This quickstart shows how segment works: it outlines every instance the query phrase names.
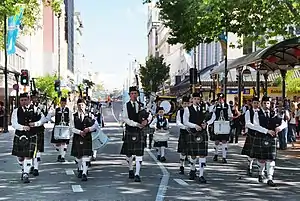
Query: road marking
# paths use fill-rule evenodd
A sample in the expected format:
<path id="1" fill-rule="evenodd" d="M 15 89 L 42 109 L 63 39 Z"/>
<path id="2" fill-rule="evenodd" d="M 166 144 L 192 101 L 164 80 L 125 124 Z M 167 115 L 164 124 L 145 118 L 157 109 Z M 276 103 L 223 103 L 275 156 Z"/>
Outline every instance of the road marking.
<path id="1" fill-rule="evenodd" d="M 146 149 L 146 150 L 150 156 L 157 164 L 160 168 L 163 174 L 163 176 L 160 183 L 158 191 L 156 197 L 155 201 L 163 201 L 165 196 L 169 180 L 170 175 L 166 168 L 165 168 L 161 162 L 157 160 L 153 153 L 148 149 Z"/>
<path id="2" fill-rule="evenodd" d="M 188 186 L 189 184 L 183 180 L 181 179 L 174 179 L 174 181 L 183 186 Z"/>
<path id="3" fill-rule="evenodd" d="M 73 192 L 77 193 L 78 192 L 83 192 L 83 188 L 82 190 L 81 185 L 72 185 L 72 188 Z"/>
<path id="4" fill-rule="evenodd" d="M 75 175 L 73 169 L 66 169 L 65 171 L 67 175 Z"/>
<path id="5" fill-rule="evenodd" d="M 119 121 L 116 117 L 113 110 L 113 103 L 111 109 L 112 115 L 116 121 L 117 122 L 119 123 Z"/>

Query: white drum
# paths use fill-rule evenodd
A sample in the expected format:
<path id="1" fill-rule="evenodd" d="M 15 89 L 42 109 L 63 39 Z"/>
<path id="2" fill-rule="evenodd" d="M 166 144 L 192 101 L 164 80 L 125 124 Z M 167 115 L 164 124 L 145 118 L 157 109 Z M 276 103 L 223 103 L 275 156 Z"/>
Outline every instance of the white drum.
<path id="1" fill-rule="evenodd" d="M 220 120 L 222 121 L 215 121 L 214 124 L 214 132 L 216 135 L 221 134 L 230 134 L 230 129 L 231 129 L 230 125 L 230 121 L 226 121 Z"/>
<path id="2" fill-rule="evenodd" d="M 101 129 L 98 129 L 94 132 L 92 132 L 92 146 L 93 150 L 97 150 L 103 148 L 109 141 L 109 139 L 107 135 L 105 135 Z"/>
<path id="3" fill-rule="evenodd" d="M 153 135 L 153 140 L 156 142 L 160 142 L 167 141 L 169 140 L 170 132 L 167 130 L 156 130 Z"/>
<path id="4" fill-rule="evenodd" d="M 71 135 L 70 131 L 69 126 L 57 125 L 55 125 L 54 130 L 54 139 L 59 140 L 59 139 L 64 140 L 69 140 Z"/>

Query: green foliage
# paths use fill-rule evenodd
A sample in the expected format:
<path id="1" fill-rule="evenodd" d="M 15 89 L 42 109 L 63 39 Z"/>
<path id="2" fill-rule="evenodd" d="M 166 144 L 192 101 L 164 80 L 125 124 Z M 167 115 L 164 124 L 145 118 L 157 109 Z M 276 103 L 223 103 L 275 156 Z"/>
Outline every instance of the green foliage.
<path id="1" fill-rule="evenodd" d="M 37 29 L 38 27 L 43 25 L 37 23 L 40 18 L 41 20 L 42 14 L 40 7 L 39 0 L 0 0 L 0 40 L 1 46 L 0 44 L 0 49 L 3 48 L 4 43 L 3 42 L 3 28 L 4 28 L 3 24 L 5 17 L 9 17 L 14 15 L 19 11 L 18 6 L 19 5 L 23 5 L 24 7 L 24 15 L 22 20 L 22 24 L 24 28 L 22 32 L 24 34 L 30 33 Z M 43 4 L 46 6 L 50 6 L 52 9 L 56 14 L 61 13 L 61 4 L 64 2 L 61 0 L 43 0 Z"/>
<path id="2" fill-rule="evenodd" d="M 145 93 L 156 92 L 158 91 L 160 86 L 169 78 L 170 65 L 167 65 L 164 61 L 164 60 L 163 56 L 157 57 L 150 56 L 148 60 L 146 61 L 146 65 L 144 66 L 140 65 L 139 75 L 140 75 L 142 85 Z"/>
<path id="3" fill-rule="evenodd" d="M 253 41 L 257 41 L 257 45 L 261 47 L 278 42 L 273 38 L 278 35 L 288 38 L 294 36 L 287 31 L 290 25 L 300 26 L 300 19 L 298 13 L 300 6 L 299 0 L 286 0 L 282 1 L 276 0 L 253 0 L 251 1 L 241 0 L 159 0 L 158 7 L 161 9 L 160 14 L 164 24 L 171 29 L 170 36 L 168 43 L 173 44 L 182 43 L 188 51 L 202 42 L 211 42 L 219 39 L 219 36 L 225 31 L 237 34 L 240 37 L 244 36 Z M 148 1 L 143 3 L 150 3 Z"/>
<path id="4" fill-rule="evenodd" d="M 104 86 L 103 83 L 97 83 L 99 84 L 95 84 L 94 91 L 103 91 L 104 90 Z"/>
<path id="5" fill-rule="evenodd" d="M 297 78 L 295 75 L 295 71 L 299 70 L 298 69 L 294 69 L 287 72 L 286 77 L 286 89 L 287 93 L 291 94 L 294 93 L 299 93 L 300 91 L 300 78 Z M 274 87 L 282 87 L 282 77 L 280 76 L 278 76 L 272 83 Z"/>
<path id="6" fill-rule="evenodd" d="M 84 86 L 89 88 L 90 90 L 95 84 L 95 83 L 87 79 L 83 79 L 82 83 Z"/>

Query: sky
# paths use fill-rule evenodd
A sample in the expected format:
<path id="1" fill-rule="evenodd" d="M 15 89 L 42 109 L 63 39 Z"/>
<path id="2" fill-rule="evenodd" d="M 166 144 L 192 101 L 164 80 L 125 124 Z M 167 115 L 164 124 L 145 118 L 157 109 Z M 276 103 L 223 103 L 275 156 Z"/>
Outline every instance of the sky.
<path id="1" fill-rule="evenodd" d="M 83 27 L 82 49 L 88 63 L 92 62 L 91 67 L 93 71 L 100 72 L 100 78 L 104 85 L 105 89 L 111 90 L 115 88 L 121 89 L 128 73 L 127 71 L 130 61 L 136 60 L 143 62 L 147 54 L 147 6 L 142 4 L 142 0 L 75 0 L 75 11 L 80 12 L 84 28 Z"/>

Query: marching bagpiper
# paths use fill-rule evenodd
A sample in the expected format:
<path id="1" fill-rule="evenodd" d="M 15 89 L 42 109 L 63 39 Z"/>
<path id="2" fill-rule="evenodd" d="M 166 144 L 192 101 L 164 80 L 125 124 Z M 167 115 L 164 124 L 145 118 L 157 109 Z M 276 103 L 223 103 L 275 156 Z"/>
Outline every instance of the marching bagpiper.
<path id="1" fill-rule="evenodd" d="M 154 139 L 154 147 L 156 147 L 157 155 L 157 160 L 164 162 L 166 161 L 165 154 L 165 148 L 167 148 L 168 147 L 169 127 L 168 119 L 164 117 L 165 112 L 163 107 L 158 107 L 157 117 L 153 119 L 150 125 L 150 128 L 154 128 L 155 130 L 153 135 Z M 162 130 L 162 134 L 163 135 L 159 134 Z"/>
<path id="2" fill-rule="evenodd" d="M 268 179 L 267 184 L 272 187 L 275 187 L 276 185 L 273 181 L 273 177 L 275 166 L 275 161 L 277 152 L 276 148 L 277 142 L 276 135 L 285 128 L 287 127 L 286 122 L 276 115 L 275 112 L 270 110 L 270 97 L 263 97 L 262 102 L 261 109 L 256 112 L 248 112 L 249 117 L 247 117 L 246 126 L 248 129 L 249 136 L 250 138 L 249 143 L 251 143 L 250 153 L 250 157 L 258 160 L 259 174 L 258 181 L 263 183 L 264 171 L 266 165 Z"/>
<path id="3" fill-rule="evenodd" d="M 183 116 L 183 121 L 184 125 L 188 128 L 188 134 L 186 135 L 187 139 L 187 148 L 186 152 L 190 157 L 191 171 L 190 169 L 189 179 L 194 180 L 196 176 L 196 160 L 199 156 L 199 183 L 206 183 L 206 179 L 204 177 L 204 169 L 206 165 L 206 157 L 208 154 L 208 137 L 206 129 L 207 123 L 206 125 L 207 112 L 206 108 L 206 104 L 202 102 L 200 103 L 201 98 L 200 93 L 192 93 L 193 101 L 193 105 L 185 108 Z"/>
<path id="4" fill-rule="evenodd" d="M 247 130 L 246 135 L 247 135 L 246 138 L 241 154 L 244 155 L 248 156 L 248 163 L 247 174 L 250 176 L 252 176 L 252 169 L 254 160 L 255 159 L 251 157 L 251 151 L 252 143 L 251 139 L 253 138 L 249 137 L 254 134 L 254 133 L 250 131 L 249 133 Z M 259 98 L 257 97 L 253 97 L 252 100 L 252 105 L 247 111 L 246 109 L 245 118 L 246 128 L 252 128 L 254 127 L 253 120 L 254 114 L 259 111 Z"/>
<path id="5" fill-rule="evenodd" d="M 69 139 L 56 139 L 55 136 L 55 127 L 63 125 L 64 126 L 69 126 L 70 120 L 71 118 L 72 120 L 72 114 L 68 107 L 66 106 L 67 102 L 67 98 L 63 97 L 60 100 L 60 107 L 57 107 L 55 110 L 55 123 L 52 133 L 51 143 L 57 144 L 56 145 L 56 147 L 59 152 L 58 159 L 57 157 L 57 162 L 65 162 L 65 155 L 67 150 L 67 146 L 69 143 Z"/>
<path id="6" fill-rule="evenodd" d="M 129 88 L 130 101 L 124 104 L 123 109 L 122 119 L 125 124 L 125 131 L 123 140 L 124 140 L 121 151 L 121 154 L 126 155 L 126 159 L 128 163 L 129 167 L 129 178 L 134 180 L 136 182 L 141 182 L 140 175 L 140 171 L 143 157 L 144 153 L 145 144 L 144 133 L 141 129 L 148 125 L 151 120 L 152 116 L 151 114 L 148 115 L 148 119 L 143 118 L 143 119 L 139 117 L 139 113 L 141 108 L 137 101 L 138 93 L 139 93 L 137 87 L 134 86 Z M 133 167 L 133 158 L 134 154 L 136 156 L 135 161 L 136 159 L 136 170 L 134 174 Z"/>
<path id="7" fill-rule="evenodd" d="M 22 168 L 22 174 L 21 178 L 25 183 L 29 183 L 29 175 L 30 169 L 32 165 L 32 160 L 35 156 L 37 152 L 37 133 L 33 131 L 32 127 L 42 125 L 42 120 L 35 118 L 34 109 L 29 107 L 30 101 L 27 93 L 22 93 L 24 94 L 20 94 L 20 107 L 13 110 L 12 117 L 11 116 L 12 125 L 15 130 L 15 134 L 13 142 L 13 146 L 12 155 L 17 156 L 19 164 Z"/>
<path id="8" fill-rule="evenodd" d="M 229 121 L 233 116 L 231 109 L 227 103 L 225 102 L 225 98 L 223 93 L 219 93 L 218 96 L 218 102 L 215 106 L 210 122 L 214 122 L 216 120 L 223 120 L 228 122 L 229 129 L 228 134 L 217 134 L 215 130 L 213 132 L 213 138 L 212 136 L 211 140 L 215 141 L 215 145 L 214 150 L 215 148 L 215 154 L 213 159 L 214 161 L 218 161 L 218 155 L 220 140 L 222 143 L 222 161 L 223 163 L 227 163 L 227 159 L 226 161 L 227 156 L 228 146 L 227 142 L 229 141 L 230 133 L 230 128 Z"/>
<path id="9" fill-rule="evenodd" d="M 184 174 L 184 164 L 186 156 L 187 142 L 187 135 L 188 133 L 184 124 L 183 119 L 184 113 L 184 109 L 188 107 L 189 105 L 189 97 L 185 96 L 182 99 L 181 108 L 178 110 L 176 118 L 176 124 L 180 129 L 180 133 L 178 141 L 178 145 L 177 152 L 180 153 L 180 163 L 179 174 Z"/>
<path id="10" fill-rule="evenodd" d="M 78 111 L 73 115 L 70 126 L 74 134 L 72 143 L 71 156 L 75 156 L 78 167 L 78 173 L 77 177 L 82 179 L 82 181 L 87 181 L 87 172 L 90 160 L 93 153 L 92 144 L 92 137 L 91 132 L 95 131 L 99 126 L 93 115 L 85 110 L 86 104 L 83 99 L 77 99 L 77 107 Z"/>

